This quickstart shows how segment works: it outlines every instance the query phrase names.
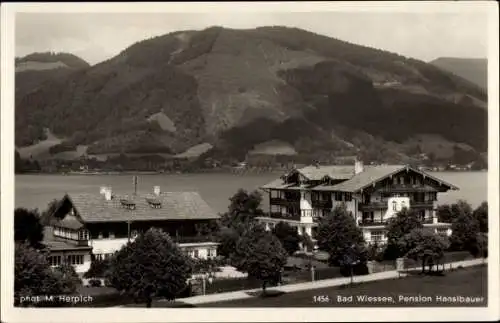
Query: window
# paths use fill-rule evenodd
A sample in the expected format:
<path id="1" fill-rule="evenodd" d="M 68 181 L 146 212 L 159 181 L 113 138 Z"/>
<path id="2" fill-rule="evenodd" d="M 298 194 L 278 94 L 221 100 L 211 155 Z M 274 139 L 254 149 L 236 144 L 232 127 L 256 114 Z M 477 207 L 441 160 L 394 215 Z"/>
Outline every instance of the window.
<path id="1" fill-rule="evenodd" d="M 447 236 L 448 234 L 448 229 L 446 228 L 437 228 L 437 233 L 438 235 Z"/>
<path id="2" fill-rule="evenodd" d="M 69 255 L 67 259 L 67 263 L 71 265 L 79 265 L 83 264 L 83 259 L 84 259 L 83 255 Z"/>
<path id="3" fill-rule="evenodd" d="M 61 265 L 61 256 L 49 256 L 48 259 L 50 265 L 53 266 L 57 266 Z"/>
<path id="4" fill-rule="evenodd" d="M 397 202 L 395 201 L 393 201 L 392 204 L 393 211 L 397 211 Z"/>
<path id="5" fill-rule="evenodd" d="M 345 196 L 345 200 L 348 201 L 352 201 L 352 193 L 346 193 Z"/>
<path id="6" fill-rule="evenodd" d="M 194 259 L 195 258 L 199 258 L 199 250 L 198 249 L 194 249 L 193 252 Z"/>
<path id="7" fill-rule="evenodd" d="M 211 258 L 216 257 L 216 249 L 214 249 L 210 248 L 209 250 L 208 248 L 208 257 Z"/>
<path id="8" fill-rule="evenodd" d="M 381 242 L 384 238 L 384 232 L 382 231 L 372 231 L 371 234 L 371 241 L 374 242 Z"/>
<path id="9" fill-rule="evenodd" d="M 89 240 L 89 232 L 87 230 L 83 230 L 83 229 L 78 232 L 78 236 L 79 240 Z"/>

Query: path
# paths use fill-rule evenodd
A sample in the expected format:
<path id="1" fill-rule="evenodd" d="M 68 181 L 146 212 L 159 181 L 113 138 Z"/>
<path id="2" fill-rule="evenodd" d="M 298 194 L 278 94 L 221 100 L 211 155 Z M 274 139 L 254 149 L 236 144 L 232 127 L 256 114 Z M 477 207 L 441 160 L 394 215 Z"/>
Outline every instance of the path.
<path id="1" fill-rule="evenodd" d="M 350 283 L 351 277 L 343 277 L 338 278 L 286 285 L 268 288 L 268 290 L 273 290 L 285 292 L 295 292 L 307 290 L 325 288 L 343 285 Z M 255 289 L 232 292 L 205 295 L 201 295 L 179 299 L 177 300 L 188 304 L 198 304 L 219 302 L 256 297 L 247 294 L 250 292 L 261 291 L 260 287 L 259 289 Z M 399 274 L 398 271 L 387 271 L 361 276 L 355 276 L 353 280 L 356 283 L 390 279 L 398 278 L 399 276 L 404 277 L 404 273 Z M 455 262 L 446 265 L 446 269 L 451 265 L 454 269 L 460 266 L 467 267 L 479 265 L 483 263 L 487 263 L 488 260 L 478 259 Z M 159 300 L 158 302 L 163 302 L 163 300 Z"/>

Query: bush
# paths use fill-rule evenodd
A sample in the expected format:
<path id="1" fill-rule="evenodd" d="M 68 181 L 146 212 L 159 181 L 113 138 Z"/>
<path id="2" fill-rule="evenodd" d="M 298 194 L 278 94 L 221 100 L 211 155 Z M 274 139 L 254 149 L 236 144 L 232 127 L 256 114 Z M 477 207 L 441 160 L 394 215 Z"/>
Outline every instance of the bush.
<path id="1" fill-rule="evenodd" d="M 102 283 L 101 280 L 97 279 L 93 279 L 89 280 L 89 285 L 92 287 L 101 287 Z"/>

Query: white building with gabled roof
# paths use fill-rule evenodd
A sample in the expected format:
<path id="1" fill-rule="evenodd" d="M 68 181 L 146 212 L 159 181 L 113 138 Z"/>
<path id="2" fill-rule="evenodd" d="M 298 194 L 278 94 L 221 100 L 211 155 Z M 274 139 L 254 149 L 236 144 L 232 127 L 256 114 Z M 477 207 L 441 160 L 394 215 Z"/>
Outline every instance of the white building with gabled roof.
<path id="1" fill-rule="evenodd" d="M 64 245 L 68 251 L 78 249 L 78 254 L 84 254 L 83 258 L 79 257 L 75 268 L 81 273 L 89 269 L 91 259 L 105 259 L 123 247 L 128 241 L 132 241 L 139 233 L 144 232 L 153 227 L 159 228 L 168 233 L 175 242 L 188 254 L 195 258 L 211 258 L 216 257 L 218 243 L 215 242 L 215 237 L 207 233 L 215 220 L 220 217 L 201 197 L 198 192 L 161 192 L 160 187 L 156 186 L 151 193 L 123 194 L 116 194 L 110 188 L 105 187 L 95 194 L 66 194 L 60 202 L 52 215 L 50 229 L 44 241 L 54 259 L 50 258 L 53 266 L 59 265 L 68 259 L 59 255 L 65 253 Z"/>
<path id="2" fill-rule="evenodd" d="M 315 165 L 293 170 L 285 174 L 278 179 L 261 187 L 268 194 L 269 202 L 269 216 L 257 218 L 270 230 L 277 222 L 284 221 L 297 228 L 299 234 L 308 234 L 314 239 L 318 219 L 331 211 L 339 204 L 344 204 L 362 230 L 366 241 L 370 243 L 385 243 L 387 238 L 385 229 L 389 219 L 404 208 L 412 209 L 418 213 L 425 227 L 434 228 L 436 232 L 445 235 L 451 235 L 451 223 L 439 223 L 435 213 L 437 206 L 437 194 L 458 189 L 457 187 L 418 169 L 405 165 L 394 165 L 364 166 L 362 162 L 356 161 L 354 165 L 348 166 L 327 166 Z"/>

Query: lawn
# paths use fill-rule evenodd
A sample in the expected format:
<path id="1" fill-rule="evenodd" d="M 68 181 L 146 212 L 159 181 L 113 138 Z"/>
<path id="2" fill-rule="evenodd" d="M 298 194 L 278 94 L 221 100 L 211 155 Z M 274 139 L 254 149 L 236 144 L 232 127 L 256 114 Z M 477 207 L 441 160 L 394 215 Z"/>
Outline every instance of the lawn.
<path id="1" fill-rule="evenodd" d="M 487 306 L 487 267 L 482 265 L 477 267 L 462 268 L 445 272 L 445 276 L 423 276 L 417 275 L 410 277 L 356 284 L 351 287 L 347 286 L 342 286 L 288 293 L 266 298 L 257 297 L 246 299 L 214 303 L 200 304 L 195 307 L 321 307 L 392 306 L 420 306 L 424 307 L 433 306 Z M 457 296 L 475 298 L 483 297 L 483 301 L 463 302 L 445 298 Z M 400 299 L 409 296 L 414 299 Z M 344 301 L 340 301 L 338 297 L 343 297 Z M 376 299 L 368 300 L 369 296 Z M 365 296 L 365 301 L 359 298 Z M 166 305 L 160 303 L 155 306 Z M 437 297 L 442 297 L 440 302 Z M 351 301 L 349 296 L 353 296 Z M 420 300 L 415 298 L 420 296 Z"/>

